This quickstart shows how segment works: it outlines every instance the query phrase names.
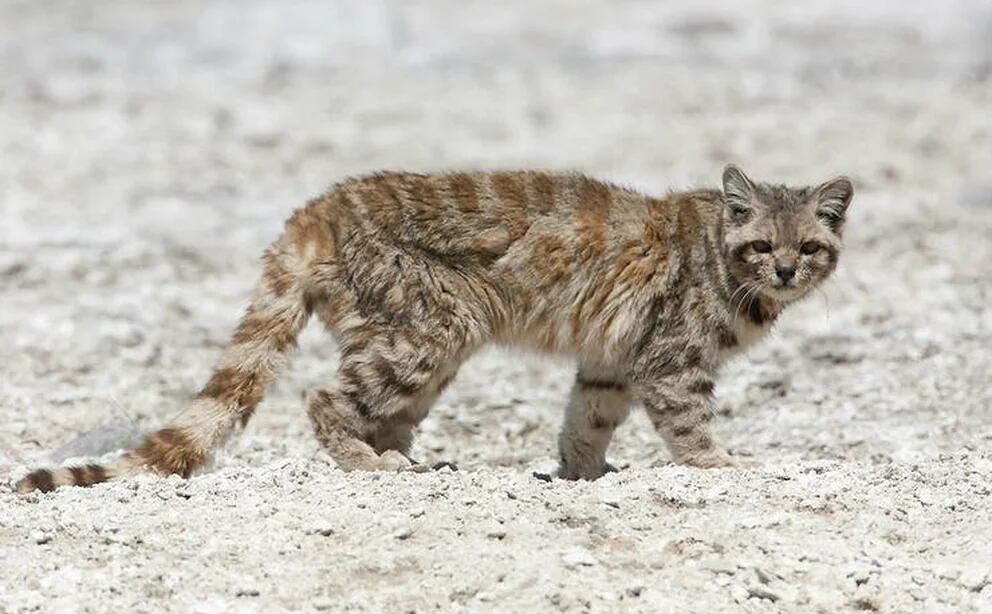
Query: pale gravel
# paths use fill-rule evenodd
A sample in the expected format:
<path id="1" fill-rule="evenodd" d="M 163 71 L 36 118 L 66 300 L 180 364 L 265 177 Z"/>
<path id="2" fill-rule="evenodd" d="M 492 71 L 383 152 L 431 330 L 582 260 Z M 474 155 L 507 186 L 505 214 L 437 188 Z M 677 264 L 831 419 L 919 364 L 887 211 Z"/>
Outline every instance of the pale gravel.
<path id="1" fill-rule="evenodd" d="M 663 445 L 639 411 L 619 432 L 609 458 L 623 470 L 594 483 L 543 482 L 532 475 L 554 469 L 554 440 L 571 375 L 569 362 L 494 350 L 472 360 L 423 426 L 416 453 L 426 461 L 455 460 L 461 469 L 429 474 L 347 475 L 330 466 L 311 435 L 299 395 L 334 370 L 335 349 L 318 330 L 308 330 L 292 367 L 211 471 L 188 481 L 150 478 L 26 497 L 0 491 L 0 612 L 45 611 L 698 611 L 992 612 L 992 313 L 992 11 L 985 2 L 740 2 L 729 9 L 716 2 L 420 2 L 81 2 L 19 1 L 0 4 L 0 476 L 12 481 L 39 464 L 114 453 L 142 431 L 162 424 L 202 384 L 246 301 L 261 251 L 291 209 L 343 176 L 379 168 L 574 167 L 650 190 L 714 184 L 725 161 L 737 161 L 756 176 L 808 182 L 846 171 L 858 185 L 842 267 L 827 289 L 787 314 L 770 340 L 726 369 L 718 385 L 718 436 L 736 453 L 762 464 L 747 470 L 702 471 L 672 466 Z"/>

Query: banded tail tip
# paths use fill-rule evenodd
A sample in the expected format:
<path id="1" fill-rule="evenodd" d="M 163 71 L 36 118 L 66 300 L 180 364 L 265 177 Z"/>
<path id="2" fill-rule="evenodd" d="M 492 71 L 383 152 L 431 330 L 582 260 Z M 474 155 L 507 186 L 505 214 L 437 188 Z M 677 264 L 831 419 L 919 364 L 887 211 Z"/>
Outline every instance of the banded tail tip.
<path id="1" fill-rule="evenodd" d="M 45 469 L 40 469 L 31 472 L 16 484 L 15 488 L 18 493 L 28 493 L 36 490 L 45 493 L 53 491 L 57 486 L 52 471 Z"/>
<path id="2" fill-rule="evenodd" d="M 75 466 L 53 470 L 45 469 L 39 469 L 31 472 L 15 485 L 16 492 L 27 493 L 34 491 L 39 491 L 45 493 L 50 492 L 61 486 L 80 486 L 84 487 L 107 481 L 111 477 L 106 468 L 99 465 L 91 464 L 83 466 Z"/>
<path id="3" fill-rule="evenodd" d="M 31 472 L 15 484 L 14 489 L 20 493 L 39 491 L 45 493 L 53 491 L 61 486 L 78 486 L 85 487 L 147 470 L 161 475 L 178 474 L 186 479 L 207 460 L 208 455 L 183 430 L 176 428 L 165 428 L 148 436 L 139 447 L 108 465 L 91 464 L 51 469 L 38 469 Z"/>

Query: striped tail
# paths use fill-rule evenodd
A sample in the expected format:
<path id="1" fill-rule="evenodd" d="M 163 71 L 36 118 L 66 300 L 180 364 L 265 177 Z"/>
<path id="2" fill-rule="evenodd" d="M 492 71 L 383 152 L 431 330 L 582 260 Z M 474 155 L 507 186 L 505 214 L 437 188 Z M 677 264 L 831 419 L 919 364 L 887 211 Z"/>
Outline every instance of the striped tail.
<path id="1" fill-rule="evenodd" d="M 149 471 L 163 475 L 176 474 L 187 477 L 207 463 L 213 451 L 237 429 L 246 425 L 268 386 L 275 378 L 309 318 L 314 300 L 308 284 L 310 266 L 330 253 L 333 236 L 317 210 L 320 201 L 296 212 L 287 223 L 286 231 L 266 252 L 263 258 L 264 270 L 248 308 L 211 377 L 192 403 L 163 428 L 147 436 L 139 446 L 110 464 L 34 470 L 16 485 L 18 492 L 49 491 L 63 485 L 85 486 Z"/>

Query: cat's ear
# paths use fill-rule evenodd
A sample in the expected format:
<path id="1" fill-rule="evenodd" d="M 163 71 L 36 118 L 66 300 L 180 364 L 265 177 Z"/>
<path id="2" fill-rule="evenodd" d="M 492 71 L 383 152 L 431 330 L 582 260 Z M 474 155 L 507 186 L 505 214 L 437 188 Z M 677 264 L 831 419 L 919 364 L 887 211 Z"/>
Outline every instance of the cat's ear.
<path id="1" fill-rule="evenodd" d="M 846 216 L 846 212 L 853 197 L 853 183 L 846 177 L 842 176 L 830 180 L 822 184 L 815 189 L 816 207 L 816 217 L 832 231 L 839 234 L 843 226 Z"/>
<path id="2" fill-rule="evenodd" d="M 742 170 L 734 164 L 728 164 L 724 169 L 722 177 L 724 200 L 733 219 L 743 222 L 750 217 L 753 206 L 754 185 Z"/>

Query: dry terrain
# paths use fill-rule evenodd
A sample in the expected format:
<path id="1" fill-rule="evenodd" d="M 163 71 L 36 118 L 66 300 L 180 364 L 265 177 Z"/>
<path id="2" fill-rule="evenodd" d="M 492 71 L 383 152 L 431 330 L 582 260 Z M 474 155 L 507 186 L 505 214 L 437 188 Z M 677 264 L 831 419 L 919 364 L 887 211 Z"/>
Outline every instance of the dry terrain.
<path id="1" fill-rule="evenodd" d="M 703 471 L 675 466 L 640 412 L 621 428 L 609 458 L 623 470 L 593 483 L 544 482 L 531 474 L 554 468 L 554 441 L 572 371 L 568 362 L 493 350 L 470 362 L 423 426 L 416 452 L 427 461 L 456 460 L 461 470 L 426 474 L 344 474 L 328 463 L 309 431 L 300 395 L 335 369 L 336 349 L 316 327 L 306 333 L 291 369 L 210 472 L 190 480 L 151 478 L 21 497 L 0 487 L 0 612 L 435 611 L 777 611 L 990 612 L 992 603 L 992 7 L 979 0 L 883 2 L 750 0 L 743 2 L 556 1 L 446 2 L 217 0 L 206 2 L 4 0 L 0 12 L 0 478 L 11 482 L 36 465 L 113 454 L 177 410 L 202 384 L 245 303 L 262 251 L 291 210 L 339 178 L 379 168 L 518 167 L 576 168 L 650 191 L 716 183 L 723 164 L 735 160 L 756 177 L 799 183 L 848 172 L 858 186 L 841 269 L 826 289 L 789 313 L 769 340 L 727 369 L 719 383 L 718 434 L 734 452 L 760 462 L 756 469 Z"/>

